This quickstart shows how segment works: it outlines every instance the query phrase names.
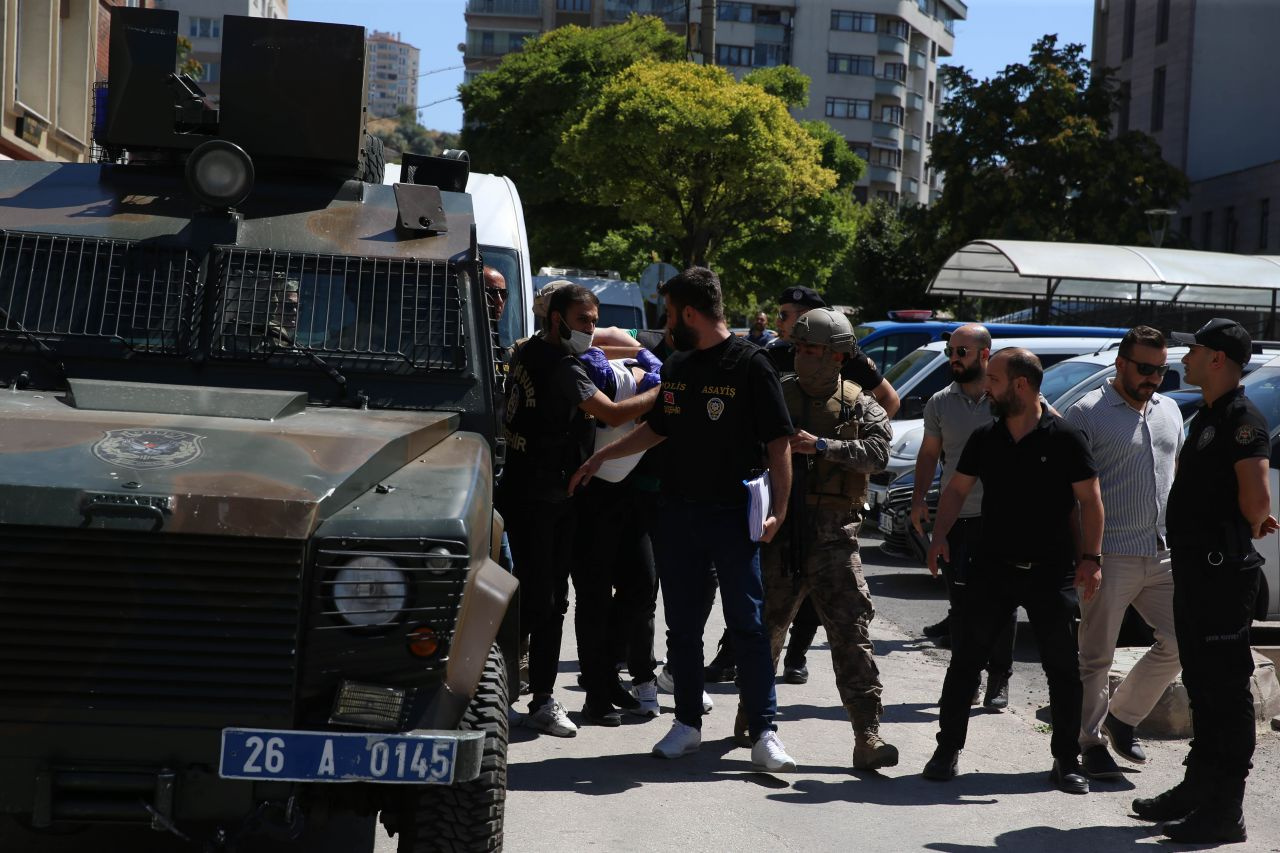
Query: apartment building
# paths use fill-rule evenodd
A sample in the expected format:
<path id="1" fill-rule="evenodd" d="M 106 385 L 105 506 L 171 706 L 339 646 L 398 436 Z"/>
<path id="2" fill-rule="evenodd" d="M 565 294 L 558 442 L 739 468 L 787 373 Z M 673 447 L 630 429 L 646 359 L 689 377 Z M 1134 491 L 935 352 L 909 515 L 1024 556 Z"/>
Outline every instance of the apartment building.
<path id="1" fill-rule="evenodd" d="M 417 107 L 418 101 L 419 49 L 402 41 L 399 33 L 374 31 L 366 38 L 368 79 L 368 108 L 370 116 L 385 117 L 395 116 L 401 107 Z"/>
<path id="2" fill-rule="evenodd" d="M 0 0 L 0 119 L 0 159 L 87 161 L 91 155 L 91 103 L 94 79 L 105 79 L 106 45 L 112 6 L 143 6 L 143 0 Z"/>
<path id="3" fill-rule="evenodd" d="M 151 0 L 151 7 L 179 11 L 179 33 L 187 37 L 192 45 L 191 57 L 200 62 L 203 70 L 198 80 L 202 89 L 216 102 L 219 98 L 222 63 L 222 17 L 227 15 L 288 19 L 288 0 Z"/>
<path id="4" fill-rule="evenodd" d="M 1270 82 L 1280 78 L 1280 52 L 1275 51 L 1275 36 L 1280 30 L 1280 3 L 1250 0 L 1095 0 L 1092 58 L 1095 67 L 1113 68 L 1120 85 L 1120 106 L 1114 124 L 1117 134 L 1131 129 L 1147 132 L 1159 142 L 1166 160 L 1184 170 L 1191 182 L 1190 197 L 1179 206 L 1168 227 L 1197 249 L 1254 254 L 1280 253 L 1280 232 L 1270 216 L 1273 203 L 1280 205 L 1280 151 L 1274 142 L 1280 132 L 1280 91 Z"/>
<path id="5" fill-rule="evenodd" d="M 823 120 L 839 132 L 869 165 L 857 192 L 862 200 L 878 198 L 896 204 L 902 202 L 930 203 L 940 192 L 940 180 L 926 167 L 936 108 L 943 96 L 937 73 L 937 60 L 953 55 L 955 21 L 967 18 L 967 5 L 958 0 L 720 0 L 715 7 L 715 62 L 740 77 L 752 69 L 786 64 L 794 66 L 812 79 L 809 106 L 793 111 L 797 118 Z M 505 54 L 520 49 L 526 39 L 553 28 L 569 24 L 598 27 L 622 22 L 632 13 L 656 15 L 687 39 L 691 52 L 701 43 L 702 0 L 467 0 L 467 36 L 464 52 L 467 80 L 497 64 Z"/>

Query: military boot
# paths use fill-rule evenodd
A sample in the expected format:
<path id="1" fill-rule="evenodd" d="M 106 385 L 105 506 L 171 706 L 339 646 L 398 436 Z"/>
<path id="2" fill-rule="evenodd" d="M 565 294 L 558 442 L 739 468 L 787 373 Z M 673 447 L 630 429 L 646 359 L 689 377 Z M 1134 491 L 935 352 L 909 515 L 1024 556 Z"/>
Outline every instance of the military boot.
<path id="1" fill-rule="evenodd" d="M 879 720 L 880 706 L 878 700 L 873 698 L 869 701 L 862 701 L 849 708 L 855 734 L 855 746 L 852 758 L 853 769 L 871 770 L 898 765 L 899 756 L 897 748 L 884 740 L 879 731 Z"/>

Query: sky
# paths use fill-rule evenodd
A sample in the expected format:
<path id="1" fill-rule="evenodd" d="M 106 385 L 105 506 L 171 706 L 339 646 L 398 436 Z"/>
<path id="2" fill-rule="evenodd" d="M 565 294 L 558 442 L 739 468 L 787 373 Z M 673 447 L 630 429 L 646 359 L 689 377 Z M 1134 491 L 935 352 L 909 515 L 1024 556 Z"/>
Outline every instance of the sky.
<path id="1" fill-rule="evenodd" d="M 420 121 L 430 129 L 459 131 L 462 120 L 461 107 L 455 96 L 463 77 L 462 56 L 457 47 L 465 41 L 464 0 L 289 0 L 290 18 L 362 25 L 367 29 L 401 33 L 401 40 L 420 48 L 419 105 L 426 105 L 420 112 Z M 1093 0 L 968 0 L 969 18 L 955 23 L 956 49 L 948 63 L 962 65 L 980 79 L 992 76 L 1007 65 L 1027 60 L 1033 41 L 1047 33 L 1058 33 L 1060 44 L 1077 42 L 1089 46 L 1092 27 Z M 857 0 L 850 0 L 850 8 L 857 8 Z"/>

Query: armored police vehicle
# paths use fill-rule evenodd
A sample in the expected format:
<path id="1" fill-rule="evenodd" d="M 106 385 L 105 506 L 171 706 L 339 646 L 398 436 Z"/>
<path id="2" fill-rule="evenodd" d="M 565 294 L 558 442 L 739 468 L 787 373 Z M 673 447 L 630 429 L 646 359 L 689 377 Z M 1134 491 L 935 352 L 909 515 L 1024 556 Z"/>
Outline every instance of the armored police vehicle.
<path id="1" fill-rule="evenodd" d="M 95 99 L 96 164 L 0 164 L 0 811 L 39 833 L 96 823 L 137 824 L 217 846 L 264 828 L 292 835 L 332 814 L 378 814 L 403 851 L 500 848 L 505 794 L 508 691 L 516 655 L 515 581 L 491 559 L 502 527 L 491 506 L 496 445 L 494 339 L 468 195 L 466 157 L 406 158 L 406 181 L 382 186 L 380 149 L 364 136 L 365 32 L 357 27 L 228 16 L 223 20 L 221 101 L 215 106 L 190 79 L 174 74 L 178 13 L 115 7 L 110 35 L 110 81 Z"/>

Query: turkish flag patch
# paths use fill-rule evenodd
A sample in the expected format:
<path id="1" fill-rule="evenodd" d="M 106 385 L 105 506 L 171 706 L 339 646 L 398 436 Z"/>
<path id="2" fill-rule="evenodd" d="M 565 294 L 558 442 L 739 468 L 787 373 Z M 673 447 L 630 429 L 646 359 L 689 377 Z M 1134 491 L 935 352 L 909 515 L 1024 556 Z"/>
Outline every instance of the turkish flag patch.
<path id="1" fill-rule="evenodd" d="M 663 399 L 665 404 L 675 404 L 675 397 L 673 391 L 663 391 Z"/>

